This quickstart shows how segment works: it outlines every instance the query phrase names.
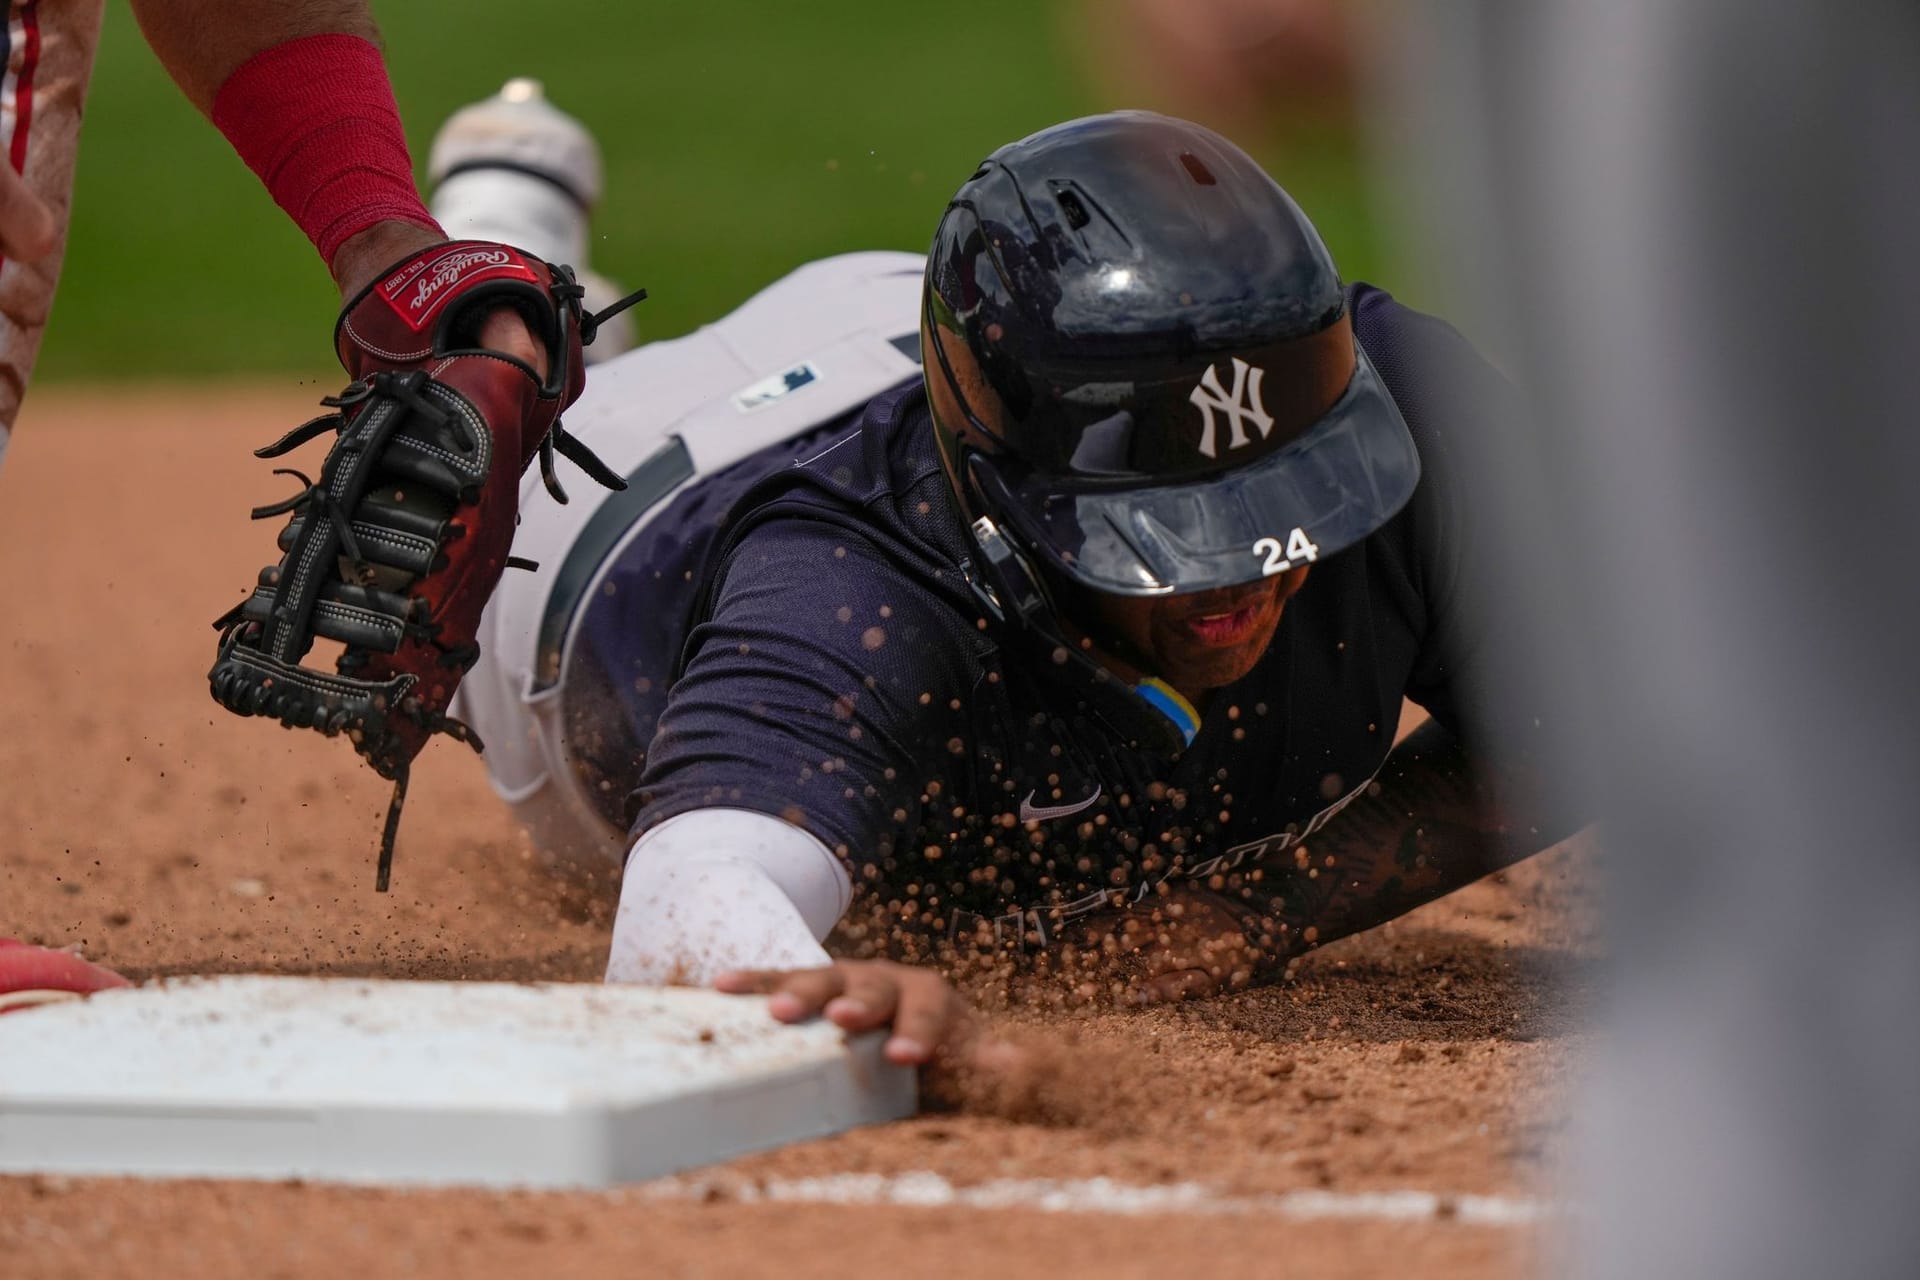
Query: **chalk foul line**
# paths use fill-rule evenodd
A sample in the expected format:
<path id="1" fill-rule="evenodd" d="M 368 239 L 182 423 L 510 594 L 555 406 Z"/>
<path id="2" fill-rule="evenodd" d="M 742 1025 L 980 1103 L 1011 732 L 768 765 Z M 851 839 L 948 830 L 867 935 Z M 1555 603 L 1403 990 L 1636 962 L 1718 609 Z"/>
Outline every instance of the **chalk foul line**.
<path id="1" fill-rule="evenodd" d="M 1015 1208 L 1044 1212 L 1137 1215 L 1166 1212 L 1231 1216 L 1279 1216 L 1297 1220 L 1330 1219 L 1455 1222 L 1481 1226 L 1527 1226 L 1550 1218 L 1553 1209 L 1543 1201 L 1521 1197 L 1444 1194 L 1414 1190 L 1344 1192 L 1306 1189 L 1258 1196 L 1225 1196 L 1194 1182 L 1142 1185 L 1101 1178 L 1072 1180 L 1001 1179 L 958 1187 L 933 1171 L 901 1174 L 845 1173 L 787 1180 L 754 1180 L 721 1176 L 662 1178 L 633 1189 L 635 1194 L 653 1199 L 916 1207 Z"/>

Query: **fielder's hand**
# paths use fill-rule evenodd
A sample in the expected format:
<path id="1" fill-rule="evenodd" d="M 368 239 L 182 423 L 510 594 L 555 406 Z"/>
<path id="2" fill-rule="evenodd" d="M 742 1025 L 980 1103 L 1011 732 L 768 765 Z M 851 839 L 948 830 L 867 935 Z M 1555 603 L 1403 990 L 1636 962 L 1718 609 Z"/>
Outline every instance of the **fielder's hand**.
<path id="1" fill-rule="evenodd" d="M 387 220 L 346 240 L 337 252 L 330 268 L 342 295 L 343 303 L 349 302 L 377 278 L 389 264 L 444 241 L 443 235 L 411 223 Z M 488 313 L 477 334 L 478 347 L 503 354 L 527 364 L 544 380 L 550 369 L 545 347 L 537 342 L 518 312 L 509 307 L 498 307 Z"/>

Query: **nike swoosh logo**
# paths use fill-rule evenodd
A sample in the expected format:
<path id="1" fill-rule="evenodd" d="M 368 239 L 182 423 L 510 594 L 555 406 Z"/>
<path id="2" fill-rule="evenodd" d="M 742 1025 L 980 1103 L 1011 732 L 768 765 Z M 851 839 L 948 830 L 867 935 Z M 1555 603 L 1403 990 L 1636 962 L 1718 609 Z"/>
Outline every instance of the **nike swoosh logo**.
<path id="1" fill-rule="evenodd" d="M 1036 806 L 1033 802 L 1038 791 L 1030 791 L 1027 797 L 1022 800 L 1019 811 L 1019 817 L 1022 822 L 1045 821 L 1069 816 L 1081 812 L 1095 803 L 1101 795 L 1101 787 L 1097 784 L 1092 793 L 1076 803 L 1053 806 Z"/>

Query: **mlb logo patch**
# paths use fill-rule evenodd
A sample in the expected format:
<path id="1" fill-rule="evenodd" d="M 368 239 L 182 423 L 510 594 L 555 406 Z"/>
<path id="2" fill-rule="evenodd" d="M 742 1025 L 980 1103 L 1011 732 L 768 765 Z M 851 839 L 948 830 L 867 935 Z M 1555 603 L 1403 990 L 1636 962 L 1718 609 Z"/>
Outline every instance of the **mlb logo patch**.
<path id="1" fill-rule="evenodd" d="M 764 408 L 821 379 L 820 371 L 811 362 L 803 362 L 751 385 L 732 396 L 733 402 L 738 411 L 745 413 Z"/>

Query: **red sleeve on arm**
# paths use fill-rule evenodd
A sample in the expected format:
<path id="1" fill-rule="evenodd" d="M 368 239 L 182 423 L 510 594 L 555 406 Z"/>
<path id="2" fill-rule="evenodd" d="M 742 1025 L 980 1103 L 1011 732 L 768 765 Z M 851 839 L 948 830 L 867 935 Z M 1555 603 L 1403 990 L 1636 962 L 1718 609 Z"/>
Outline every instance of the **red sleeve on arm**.
<path id="1" fill-rule="evenodd" d="M 295 39 L 264 50 L 237 68 L 215 95 L 212 120 L 280 205 L 315 245 L 329 266 L 343 242 L 381 221 L 398 220 L 440 231 L 418 194 L 408 148 L 384 62 L 374 44 L 357 36 L 326 34 Z"/>

